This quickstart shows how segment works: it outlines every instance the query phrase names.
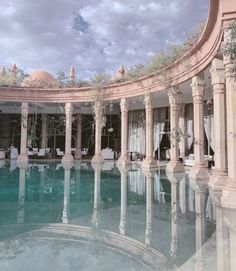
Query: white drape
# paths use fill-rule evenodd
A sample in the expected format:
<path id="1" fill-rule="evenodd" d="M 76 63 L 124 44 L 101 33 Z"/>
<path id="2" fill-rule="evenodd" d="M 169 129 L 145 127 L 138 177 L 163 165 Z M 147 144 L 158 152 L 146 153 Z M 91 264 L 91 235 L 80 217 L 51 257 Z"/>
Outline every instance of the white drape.
<path id="1" fill-rule="evenodd" d="M 207 199 L 206 207 L 205 211 L 206 217 L 207 218 L 214 221 L 216 220 L 216 213 L 214 201 L 213 203 L 212 200 L 209 195 Z"/>
<path id="2" fill-rule="evenodd" d="M 145 111 L 143 110 L 137 110 L 129 112 L 129 124 L 128 143 L 128 147 L 129 151 L 137 152 L 141 154 L 145 155 L 146 151 L 146 147 L 145 140 L 146 137 L 145 132 Z"/>
<path id="3" fill-rule="evenodd" d="M 138 171 L 130 171 L 128 177 L 129 191 L 130 191 L 138 195 L 144 195 L 145 193 L 145 177 L 140 170 L 136 170 Z"/>
<path id="4" fill-rule="evenodd" d="M 186 123 L 187 139 L 187 149 L 190 150 L 193 143 L 193 105 L 191 104 L 186 104 L 185 109 Z"/>
<path id="5" fill-rule="evenodd" d="M 213 152 L 214 150 L 214 116 L 210 115 L 212 116 L 205 116 L 204 119 L 204 128 L 206 136 L 211 148 L 212 148 Z"/>
<path id="6" fill-rule="evenodd" d="M 194 205 L 195 197 L 194 192 L 191 186 L 190 185 L 189 183 L 188 188 L 188 207 L 189 211 L 192 211 L 192 213 L 195 209 L 195 203 Z"/>
<path id="7" fill-rule="evenodd" d="M 156 151 L 159 147 L 159 143 L 160 145 L 163 136 L 164 135 L 159 133 L 163 133 L 165 124 L 166 114 L 167 109 L 165 107 L 163 108 L 154 109 L 153 114 L 153 141 L 154 151 Z"/>

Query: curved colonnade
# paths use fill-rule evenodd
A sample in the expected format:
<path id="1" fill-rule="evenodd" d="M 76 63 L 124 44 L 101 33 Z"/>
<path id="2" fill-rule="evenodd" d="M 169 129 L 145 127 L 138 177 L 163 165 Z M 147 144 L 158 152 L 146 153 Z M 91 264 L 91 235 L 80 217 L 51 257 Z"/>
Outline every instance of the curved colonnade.
<path id="1" fill-rule="evenodd" d="M 99 89 L 99 97 L 96 90 L 89 88 L 73 88 L 63 89 L 57 88 L 51 89 L 0 87 L 0 100 L 4 102 L 21 102 L 21 123 L 21 149 L 18 162 L 26 162 L 28 158 L 26 154 L 28 103 L 65 103 L 66 127 L 66 135 L 65 154 L 62 162 L 70 162 L 74 159 L 71 154 L 71 126 L 73 109 L 73 105 L 91 102 L 94 106 L 96 127 L 95 140 L 95 154 L 91 162 L 96 163 L 103 162 L 101 150 L 102 101 L 112 101 L 120 104 L 121 114 L 121 154 L 118 164 L 125 165 L 130 163 L 127 153 L 127 141 L 129 100 L 139 96 L 145 101 L 146 121 L 146 157 L 143 163 L 143 168 L 151 169 L 157 166 L 152 156 L 153 148 L 152 142 L 153 132 L 153 110 L 155 106 L 153 102 L 153 96 L 159 97 L 159 93 L 168 97 L 170 109 L 170 133 L 174 134 L 171 139 L 171 154 L 170 161 L 167 166 L 167 171 L 172 172 L 182 171 L 183 167 L 179 160 L 179 142 L 174 133 L 179 127 L 180 108 L 178 100 L 183 88 L 187 86 L 186 94 L 191 94 L 194 111 L 194 165 L 190 172 L 190 177 L 193 182 L 200 183 L 209 179 L 212 190 L 219 192 L 219 201 L 225 208 L 236 208 L 236 136 L 235 114 L 236 86 L 235 75 L 232 71 L 232 60 L 218 52 L 221 44 L 228 39 L 227 26 L 236 19 L 236 2 L 232 0 L 211 0 L 208 19 L 202 35 L 198 42 L 188 53 L 156 75 L 145 76 L 135 81 L 112 85 Z M 210 177 L 204 161 L 204 142 L 203 105 L 206 98 L 205 92 L 206 76 L 209 71 L 211 75 L 213 95 L 214 116 L 215 167 Z"/>

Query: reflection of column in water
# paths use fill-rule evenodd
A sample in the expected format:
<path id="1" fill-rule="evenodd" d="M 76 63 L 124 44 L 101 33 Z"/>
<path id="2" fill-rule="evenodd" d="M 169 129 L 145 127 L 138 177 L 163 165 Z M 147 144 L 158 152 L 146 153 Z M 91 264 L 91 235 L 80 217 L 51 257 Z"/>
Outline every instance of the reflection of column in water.
<path id="1" fill-rule="evenodd" d="M 179 196 L 180 203 L 180 207 L 181 211 L 183 214 L 186 213 L 186 176 L 184 176 L 180 182 L 179 189 L 180 198 Z"/>
<path id="2" fill-rule="evenodd" d="M 207 191 L 207 182 L 191 180 L 190 178 L 190 182 L 192 187 L 195 192 L 195 228 L 196 248 L 196 261 L 195 270 L 204 270 L 205 267 L 203 257 L 204 257 L 203 252 L 203 246 L 205 242 L 205 210 Z"/>
<path id="3" fill-rule="evenodd" d="M 223 210 L 221 206 L 221 193 L 217 193 L 220 195 L 215 195 L 218 194 L 213 192 L 215 191 L 210 191 L 211 193 L 211 198 L 213 198 L 213 201 L 215 205 L 216 213 L 216 236 L 217 256 L 217 271 L 224 271 L 229 270 L 229 246 L 228 248 L 229 242 L 229 236 L 227 228 L 223 220 Z"/>
<path id="4" fill-rule="evenodd" d="M 67 165 L 69 166 L 64 166 L 64 193 L 63 210 L 62 219 L 62 223 L 68 224 L 69 220 L 69 216 L 70 200 L 70 172 L 71 166 Z"/>
<path id="5" fill-rule="evenodd" d="M 236 269 L 236 259 L 235 255 L 236 251 L 236 209 L 235 209 L 232 204 L 232 208 L 228 208 L 228 201 L 227 203 L 227 207 L 223 209 L 224 222 L 227 227 L 229 235 L 227 236 L 228 238 L 227 242 L 228 246 L 229 252 L 227 256 L 230 255 L 229 257 L 230 261 L 229 260 L 230 266 L 230 271 L 235 271 Z M 235 199 L 231 199 L 234 201 L 231 203 L 235 204 Z M 224 208 L 224 204 L 223 202 L 223 206 Z M 226 242 L 226 240 L 223 241 Z"/>
<path id="6" fill-rule="evenodd" d="M 124 236 L 126 229 L 126 222 L 127 204 L 127 180 L 128 168 L 124 166 L 119 166 L 119 168 L 121 176 L 121 200 L 120 217 L 120 223 L 119 228 L 120 234 L 123 234 Z"/>
<path id="7" fill-rule="evenodd" d="M 17 223 L 19 224 L 24 223 L 24 211 L 25 193 L 25 177 L 26 173 L 27 165 L 23 166 L 24 165 L 20 165 L 19 180 L 19 192 L 18 201 L 17 218 Z"/>
<path id="8" fill-rule="evenodd" d="M 93 164 L 94 172 L 94 210 L 92 220 L 92 224 L 94 227 L 98 227 L 100 220 L 99 216 L 100 206 L 100 202 L 101 184 L 101 169 L 102 165 L 100 164 Z"/>
<path id="9" fill-rule="evenodd" d="M 151 245 L 152 226 L 153 205 L 153 183 L 152 172 L 150 171 L 146 171 L 144 172 L 146 179 L 146 221 L 145 240 L 145 244 L 147 245 Z"/>
<path id="10" fill-rule="evenodd" d="M 175 258 L 177 254 L 178 244 L 179 240 L 178 235 L 178 214 L 180 210 L 179 194 L 180 188 L 179 186 L 180 182 L 184 177 L 184 172 L 172 172 L 166 171 L 167 176 L 171 184 L 171 241 L 170 250 L 169 252 L 171 257 Z"/>
<path id="11" fill-rule="evenodd" d="M 170 254 L 172 257 L 176 257 L 178 245 L 178 223 L 177 225 L 178 219 L 179 201 L 179 193 L 178 195 L 179 187 L 179 183 L 175 178 L 171 179 L 171 241 Z"/>

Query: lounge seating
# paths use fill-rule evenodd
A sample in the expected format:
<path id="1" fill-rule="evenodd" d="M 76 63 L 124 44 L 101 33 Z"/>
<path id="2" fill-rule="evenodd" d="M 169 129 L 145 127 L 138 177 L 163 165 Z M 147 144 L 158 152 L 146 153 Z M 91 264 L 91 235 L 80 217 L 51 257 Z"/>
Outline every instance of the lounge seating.
<path id="1" fill-rule="evenodd" d="M 184 158 L 183 161 L 184 166 L 193 166 L 194 164 L 194 154 L 190 154 L 189 156 Z"/>
<path id="2" fill-rule="evenodd" d="M 46 150 L 44 149 L 39 149 L 39 151 L 37 155 L 39 157 L 45 157 L 46 154 Z"/>
<path id="3" fill-rule="evenodd" d="M 14 147 L 12 149 L 11 147 L 10 158 L 12 160 L 19 158 L 18 157 L 18 149 Z"/>
<path id="4" fill-rule="evenodd" d="M 64 151 L 61 151 L 60 148 L 56 148 L 56 155 L 61 157 L 64 156 Z"/>
<path id="5" fill-rule="evenodd" d="M 34 155 L 33 151 L 31 151 L 27 150 L 27 154 L 29 157 Z"/>
<path id="6" fill-rule="evenodd" d="M 113 150 L 109 148 L 106 148 L 102 150 L 101 153 L 104 159 L 114 159 L 114 151 Z"/>
<path id="7" fill-rule="evenodd" d="M 81 149 L 81 155 L 85 155 L 83 156 L 88 155 L 88 148 L 85 148 Z"/>
<path id="8" fill-rule="evenodd" d="M 194 166 L 194 154 L 190 154 L 189 156 L 184 158 L 183 163 L 185 166 Z M 210 155 L 204 155 L 204 159 L 207 167 L 207 165 L 208 165 L 210 161 L 213 161 L 213 157 Z"/>
<path id="9" fill-rule="evenodd" d="M 37 155 L 38 153 L 38 148 L 33 148 L 33 155 Z"/>
<path id="10" fill-rule="evenodd" d="M 2 150 L 0 150 L 0 159 L 5 159 L 5 152 Z"/>

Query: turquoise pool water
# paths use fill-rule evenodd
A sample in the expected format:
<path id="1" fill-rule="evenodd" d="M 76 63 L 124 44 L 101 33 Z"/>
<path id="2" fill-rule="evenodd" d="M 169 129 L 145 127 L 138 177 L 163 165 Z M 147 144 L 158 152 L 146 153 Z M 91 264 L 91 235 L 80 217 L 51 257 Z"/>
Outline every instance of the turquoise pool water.
<path id="1" fill-rule="evenodd" d="M 184 173 L 168 180 L 164 169 L 142 173 L 138 165 L 133 164 L 130 168 L 118 169 L 113 162 L 107 163 L 100 167 L 93 168 L 90 163 L 82 162 L 77 162 L 70 168 L 55 162 L 49 163 L 35 162 L 19 168 L 14 164 L 2 164 L 0 170 L 0 270 L 115 270 L 175 270 L 180 267 L 199 250 L 199 237 L 203 246 L 215 231 L 214 214 L 206 189 L 201 195 L 202 210 L 195 209 L 198 197 Z"/>

